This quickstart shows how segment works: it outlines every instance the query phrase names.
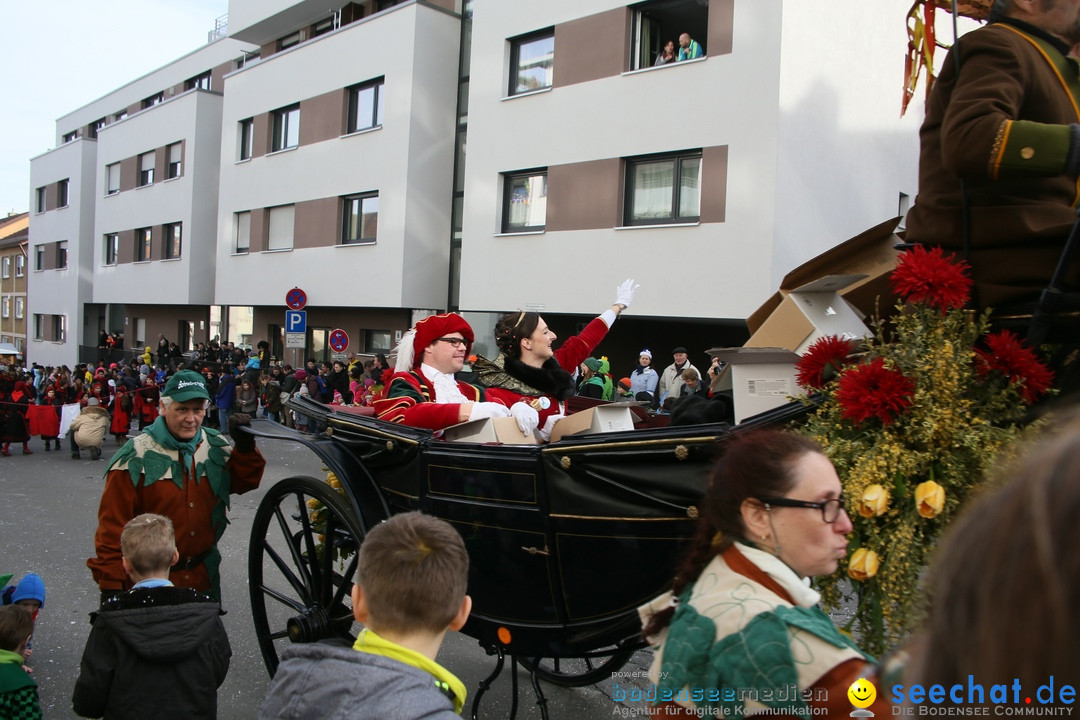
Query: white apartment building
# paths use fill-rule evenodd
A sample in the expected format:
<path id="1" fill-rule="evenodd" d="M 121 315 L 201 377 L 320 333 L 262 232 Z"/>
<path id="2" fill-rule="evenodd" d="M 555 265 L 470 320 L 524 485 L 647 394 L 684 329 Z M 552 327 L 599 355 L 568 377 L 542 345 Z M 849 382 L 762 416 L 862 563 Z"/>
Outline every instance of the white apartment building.
<path id="1" fill-rule="evenodd" d="M 614 300 L 614 287 L 627 276 L 643 284 L 633 307 L 600 347 L 618 376 L 629 372 L 641 347 L 652 347 L 662 368 L 673 346 L 686 345 L 700 367 L 704 348 L 743 342 L 746 317 L 771 295 L 783 274 L 811 257 L 903 211 L 916 186 L 918 108 L 899 116 L 906 3 L 839 0 L 827 6 L 796 0 L 368 0 L 333 9 L 313 0 L 231 0 L 227 39 L 206 46 L 57 121 L 57 149 L 32 160 L 33 194 L 45 204 L 31 218 L 31 257 L 43 246 L 41 266 L 32 272 L 30 360 L 74 362 L 71 345 L 122 325 L 127 338 L 155 344 L 159 332 L 182 344 L 212 338 L 271 343 L 272 354 L 290 361 L 328 358 L 330 330 L 345 329 L 355 352 L 386 351 L 420 313 L 449 308 L 466 313 L 486 354 L 495 313 L 536 308 L 563 339 Z M 294 287 L 307 293 L 305 348 L 284 349 L 285 296 Z M 653 67 L 657 51 L 686 32 L 697 43 L 702 57 Z M 68 269 L 58 269 L 62 242 L 68 242 Z M 65 179 L 67 207 L 57 207 Z M 209 69 L 209 90 L 198 84 Z"/>

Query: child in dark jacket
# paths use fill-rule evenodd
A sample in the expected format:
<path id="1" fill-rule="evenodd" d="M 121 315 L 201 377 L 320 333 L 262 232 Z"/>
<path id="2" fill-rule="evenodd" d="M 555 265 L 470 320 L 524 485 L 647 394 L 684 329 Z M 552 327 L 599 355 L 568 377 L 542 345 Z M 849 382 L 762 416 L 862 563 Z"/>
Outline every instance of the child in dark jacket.
<path id="1" fill-rule="evenodd" d="M 40 720 L 42 716 L 39 701 L 36 683 L 23 667 L 24 651 L 33 629 L 33 619 L 27 609 L 17 605 L 7 605 L 0 608 L 0 717 L 16 720 Z"/>
<path id="2" fill-rule="evenodd" d="M 168 579 L 170 567 L 178 561 L 173 525 L 168 517 L 146 513 L 129 520 L 121 535 L 122 563 L 135 586 L 105 601 L 98 612 L 91 613 L 92 627 L 81 662 L 80 672 L 73 694 L 73 709 L 78 716 L 111 719 L 132 718 L 178 719 L 183 718 L 216 718 L 217 691 L 226 676 L 232 654 L 217 602 L 193 589 L 174 587 Z"/>

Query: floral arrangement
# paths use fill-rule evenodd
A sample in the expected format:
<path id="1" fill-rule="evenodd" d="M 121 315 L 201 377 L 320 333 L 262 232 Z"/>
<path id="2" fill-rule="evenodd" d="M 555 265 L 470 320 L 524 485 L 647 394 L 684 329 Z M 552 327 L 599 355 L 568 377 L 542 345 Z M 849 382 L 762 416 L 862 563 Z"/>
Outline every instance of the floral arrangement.
<path id="1" fill-rule="evenodd" d="M 964 310 L 972 286 L 963 263 L 935 248 L 916 247 L 902 256 L 890 280 L 900 299 L 891 318 L 873 322 L 874 337 L 863 342 L 828 336 L 811 345 L 798 364 L 798 380 L 818 406 L 801 431 L 815 438 L 825 449 L 844 482 L 845 503 L 854 524 L 846 567 L 855 598 L 847 597 L 840 572 L 820 582 L 825 605 L 832 608 L 854 601 L 854 615 L 848 628 L 856 631 L 865 649 L 876 654 L 899 641 L 919 618 L 917 584 L 937 537 L 984 478 L 986 471 L 1034 425 L 1027 424 L 1028 406 L 1051 390 L 1052 371 L 1010 331 L 989 332 L 988 315 Z"/>

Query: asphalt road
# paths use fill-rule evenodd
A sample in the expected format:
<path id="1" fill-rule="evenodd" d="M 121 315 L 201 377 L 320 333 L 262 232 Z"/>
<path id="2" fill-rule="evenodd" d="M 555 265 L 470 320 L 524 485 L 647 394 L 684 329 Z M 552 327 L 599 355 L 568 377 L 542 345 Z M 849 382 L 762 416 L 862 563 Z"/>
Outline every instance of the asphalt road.
<path id="1" fill-rule="evenodd" d="M 105 464 L 117 448 L 108 440 L 101 460 L 72 459 L 68 450 L 45 452 L 43 442 L 35 437 L 29 445 L 35 454 L 23 456 L 15 445 L 11 457 L 0 457 L 0 536 L 4 537 L 5 551 L 0 570 L 20 575 L 36 571 L 45 579 L 47 599 L 37 621 L 30 662 L 38 685 L 45 720 L 74 717 L 69 702 L 89 628 L 88 614 L 97 604 L 98 592 L 84 561 L 93 554 L 93 538 Z M 251 622 L 247 586 L 247 556 L 252 519 L 265 490 L 283 478 L 299 475 L 323 476 L 318 459 L 304 447 L 291 442 L 260 440 L 259 444 L 269 464 L 260 489 L 232 499 L 231 524 L 221 543 L 225 622 L 233 650 L 231 669 L 218 697 L 219 717 L 225 720 L 244 720 L 255 718 L 269 681 Z M 549 718 L 580 719 L 645 716 L 641 702 L 611 700 L 613 684 L 644 686 L 643 676 L 652 655 L 644 650 L 634 656 L 618 677 L 586 688 L 563 688 L 543 684 Z M 450 632 L 438 660 L 461 678 L 470 691 L 464 716 L 469 718 L 471 703 L 480 682 L 494 667 L 494 661 L 472 638 Z M 478 718 L 506 718 L 510 716 L 511 680 L 506 670 L 483 699 Z M 518 716 L 522 720 L 542 717 L 527 675 L 520 672 Z"/>

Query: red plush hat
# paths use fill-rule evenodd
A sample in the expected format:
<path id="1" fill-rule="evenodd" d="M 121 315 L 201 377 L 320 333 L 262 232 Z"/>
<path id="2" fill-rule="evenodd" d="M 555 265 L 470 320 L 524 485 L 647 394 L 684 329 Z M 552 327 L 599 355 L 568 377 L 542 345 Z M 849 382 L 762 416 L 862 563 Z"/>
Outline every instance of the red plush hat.
<path id="1" fill-rule="evenodd" d="M 424 349 L 441 337 L 454 332 L 460 333 L 466 340 L 465 354 L 469 354 L 474 338 L 474 333 L 463 317 L 455 313 L 447 313 L 427 317 L 417 323 L 413 329 L 405 333 L 397 350 L 396 372 L 406 372 L 416 367 L 422 362 Z"/>

